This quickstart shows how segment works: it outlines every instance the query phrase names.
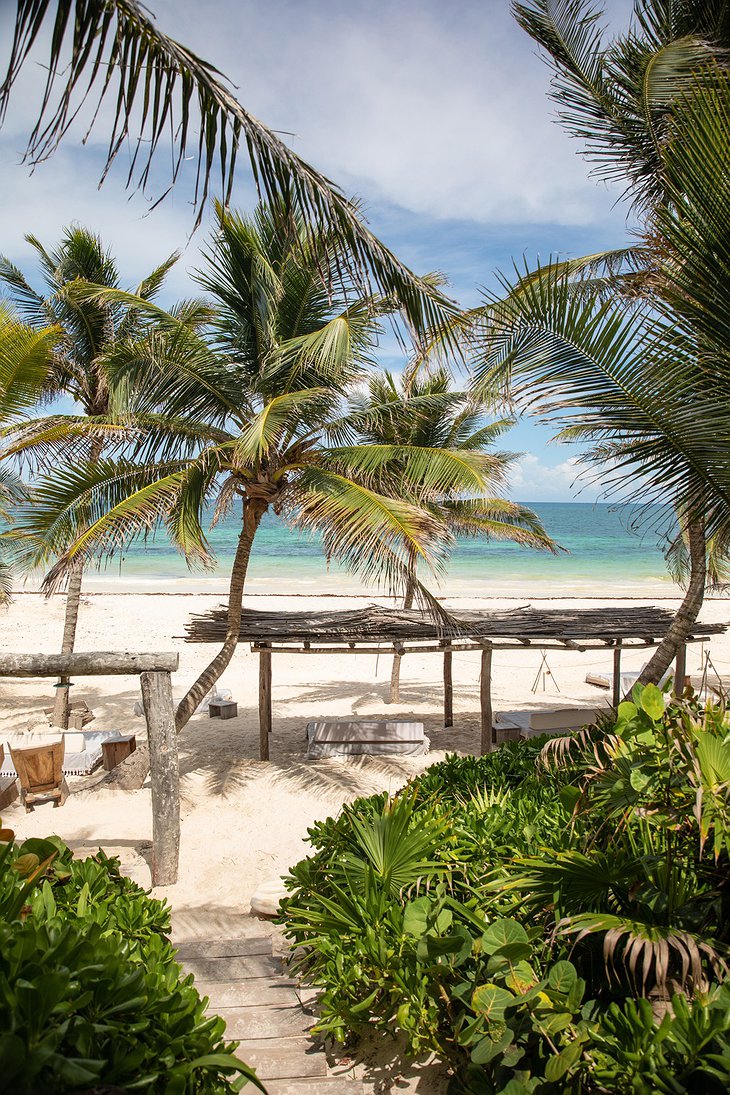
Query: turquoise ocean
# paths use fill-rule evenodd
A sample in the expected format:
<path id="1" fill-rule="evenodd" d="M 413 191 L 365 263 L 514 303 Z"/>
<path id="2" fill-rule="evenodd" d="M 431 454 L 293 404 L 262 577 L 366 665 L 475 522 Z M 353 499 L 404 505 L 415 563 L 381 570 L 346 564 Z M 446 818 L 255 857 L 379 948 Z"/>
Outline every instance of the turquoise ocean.
<path id="1" fill-rule="evenodd" d="M 640 595 L 647 590 L 670 597 L 679 593 L 667 574 L 659 529 L 668 525 L 667 511 L 660 507 L 611 506 L 591 503 L 535 503 L 531 505 L 550 534 L 566 551 L 556 556 L 503 542 L 468 539 L 457 543 L 442 581 L 427 583 L 445 596 L 545 595 L 592 594 L 600 596 Z M 253 594 L 373 594 L 358 579 L 333 563 L 328 567 L 317 538 L 295 533 L 274 516 L 265 517 L 256 539 L 246 588 Z M 86 588 L 133 589 L 141 591 L 224 592 L 241 520 L 232 514 L 210 531 L 208 539 L 218 561 L 213 572 L 191 572 L 163 534 L 131 546 L 122 559 L 110 563 L 98 574 L 88 573 Z"/>

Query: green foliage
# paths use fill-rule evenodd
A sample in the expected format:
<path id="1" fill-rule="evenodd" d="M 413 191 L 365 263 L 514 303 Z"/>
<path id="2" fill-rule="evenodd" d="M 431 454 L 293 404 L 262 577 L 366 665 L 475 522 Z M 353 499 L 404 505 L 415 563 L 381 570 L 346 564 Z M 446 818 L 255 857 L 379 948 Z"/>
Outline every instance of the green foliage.
<path id="1" fill-rule="evenodd" d="M 183 979 L 168 938 L 170 914 L 165 903 L 152 899 L 119 872 L 118 861 L 103 854 L 77 861 L 57 838 L 29 840 L 17 847 L 10 830 L 1 830 L 0 857 L 0 1086 L 21 1095 L 50 1091 L 61 1093 L 89 1090 L 101 1085 L 176 1095 L 238 1091 L 254 1073 L 234 1056 L 235 1043 L 224 1042 L 225 1021 L 208 1015 L 190 976 Z"/>
<path id="2" fill-rule="evenodd" d="M 730 1079 L 727 959 L 730 894 L 728 875 L 730 722 L 721 708 L 701 708 L 695 700 L 669 701 L 656 686 L 638 687 L 614 720 L 569 738 L 513 743 L 483 758 L 451 756 L 414 780 L 391 801 L 385 794 L 359 800 L 309 831 L 315 854 L 292 869 L 283 918 L 303 977 L 322 987 L 320 1029 L 342 1040 L 372 1028 L 401 1035 L 410 1054 L 435 1052 L 472 1092 L 497 1093 L 720 1092 Z"/>

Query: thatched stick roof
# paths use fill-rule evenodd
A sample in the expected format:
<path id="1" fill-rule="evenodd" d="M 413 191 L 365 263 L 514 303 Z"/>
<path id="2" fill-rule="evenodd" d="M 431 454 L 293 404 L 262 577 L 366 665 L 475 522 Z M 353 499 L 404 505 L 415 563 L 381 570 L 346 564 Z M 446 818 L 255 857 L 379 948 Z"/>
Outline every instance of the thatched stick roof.
<path id="1" fill-rule="evenodd" d="M 575 646 L 637 641 L 650 645 L 662 638 L 674 618 L 672 611 L 652 606 L 640 606 L 577 610 L 523 607 L 505 611 L 461 611 L 454 618 L 456 626 L 451 630 L 420 611 L 394 609 L 372 605 L 356 610 L 277 612 L 245 611 L 242 620 L 239 639 L 256 645 L 303 644 L 394 644 L 420 642 L 456 645 L 504 640 L 538 646 L 544 642 Z M 186 626 L 186 641 L 221 643 L 225 637 L 227 609 L 221 606 L 202 615 L 194 615 Z M 697 641 L 727 630 L 724 624 L 695 624 L 690 640 Z"/>

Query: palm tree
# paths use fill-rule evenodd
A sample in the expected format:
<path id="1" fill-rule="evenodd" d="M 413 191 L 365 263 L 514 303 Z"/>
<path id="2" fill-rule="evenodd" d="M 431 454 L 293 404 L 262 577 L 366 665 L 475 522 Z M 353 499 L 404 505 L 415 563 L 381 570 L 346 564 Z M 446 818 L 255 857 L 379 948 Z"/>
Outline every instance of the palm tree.
<path id="1" fill-rule="evenodd" d="M 35 406 L 45 386 L 52 363 L 52 347 L 58 335 L 58 329 L 46 327 L 36 330 L 23 323 L 7 305 L 0 301 L 0 422 L 6 427 Z M 0 520 L 8 524 L 13 520 L 13 510 L 27 499 L 27 489 L 14 469 L 5 460 L 0 465 Z M 0 556 L 0 603 L 5 604 L 10 601 L 12 585 L 12 569 L 10 559 L 6 557 L 6 538 Z"/>
<path id="2" fill-rule="evenodd" d="M 547 266 L 508 285 L 505 301 L 492 300 L 469 320 L 478 349 L 477 390 L 508 386 L 517 404 L 560 423 L 562 439 L 594 442 L 586 458 L 597 466 L 608 491 L 622 490 L 625 499 L 669 503 L 680 515 L 691 564 L 685 598 L 669 631 L 645 669 L 644 679 L 658 680 L 667 669 L 701 609 L 706 579 L 707 537 L 722 552 L 730 542 L 730 418 L 726 401 L 716 399 L 728 382 L 728 183 L 730 76 L 723 51 L 728 43 L 728 5 L 710 0 L 701 6 L 646 0 L 636 3 L 636 24 L 631 33 L 604 46 L 595 9 L 580 0 L 515 4 L 518 20 L 549 53 L 556 73 L 555 92 L 567 130 L 583 139 L 600 175 L 622 179 L 642 226 L 638 247 Z M 627 489 L 626 471 L 636 476 L 634 488 Z"/>
<path id="3" fill-rule="evenodd" d="M 117 344 L 138 334 L 145 320 L 140 312 L 125 305 L 80 297 L 78 290 L 79 283 L 91 283 L 99 287 L 120 288 L 119 271 L 110 253 L 104 249 L 101 239 L 85 228 L 74 226 L 66 229 L 57 249 L 48 252 L 34 236 L 25 237 L 37 254 L 47 295 L 35 291 L 19 269 L 7 259 L 0 256 L 0 282 L 25 321 L 39 333 L 53 326 L 56 334 L 52 363 L 40 395 L 46 402 L 62 395 L 70 396 L 79 407 L 82 415 L 53 415 L 21 422 L 10 431 L 14 439 L 7 452 L 22 455 L 36 467 L 46 466 L 50 454 L 62 452 L 71 439 L 83 435 L 86 452 L 92 465 L 102 456 L 105 438 L 115 433 L 112 422 L 96 428 L 94 424 L 107 421 L 112 411 L 107 362 Z M 61 653 L 74 651 L 84 567 L 80 562 L 69 570 Z M 155 298 L 178 255 L 171 256 L 138 285 L 137 294 L 145 302 Z M 68 678 L 58 680 L 53 716 L 55 726 L 68 729 Z M 44 560 L 44 552 L 33 559 L 36 564 Z"/>
<path id="4" fill-rule="evenodd" d="M 465 496 L 444 495 L 425 481 L 416 482 L 411 502 L 430 511 L 448 529 L 449 539 L 457 535 L 508 540 L 540 549 L 555 551 L 556 547 L 533 512 L 496 494 L 495 490 L 504 486 L 511 465 L 520 454 L 492 451 L 495 440 L 513 424 L 511 420 L 484 423 L 483 408 L 466 393 L 452 389 L 448 370 L 442 365 L 427 372 L 417 368 L 406 370 L 398 380 L 389 372 L 380 373 L 370 379 L 367 392 L 358 394 L 351 401 L 350 425 L 358 442 L 372 445 L 415 446 L 449 452 L 456 458 L 463 454 L 481 453 L 485 460 L 485 489 Z M 397 458 L 383 469 L 379 489 L 386 493 L 404 495 L 403 461 Z M 409 578 L 402 607 L 409 610 L 413 605 L 418 558 L 412 550 L 408 553 Z M 390 703 L 399 702 L 401 654 L 395 653 L 391 674 Z"/>
<path id="5" fill-rule="evenodd" d="M 62 545 L 65 554 L 51 577 L 165 520 L 169 536 L 193 564 L 209 565 L 212 559 L 201 522 L 208 506 L 215 506 L 215 519 L 238 505 L 242 522 L 230 577 L 227 629 L 222 647 L 180 702 L 175 720 L 181 729 L 229 663 L 238 643 L 247 568 L 258 527 L 267 511 L 282 515 L 292 526 L 320 534 L 325 552 L 370 580 L 382 579 L 391 591 L 406 585 L 410 552 L 430 566 L 438 565 L 447 533 L 437 515 L 409 500 L 423 481 L 445 497 L 485 492 L 492 461 L 480 452 L 458 453 L 409 444 L 353 444 L 344 399 L 371 369 L 379 317 L 396 308 L 392 299 L 356 296 L 356 286 L 344 280 L 343 241 L 326 226 L 313 242 L 303 220 L 281 215 L 280 208 L 260 207 L 251 219 L 218 208 L 218 227 L 198 280 L 215 302 L 215 318 L 205 338 L 162 310 L 123 293 L 105 292 L 101 299 L 123 301 L 157 321 L 140 340 L 120 348 L 113 366 L 114 383 L 135 394 L 131 421 L 136 439 L 132 460 L 78 463 L 42 480 L 24 527 L 50 547 Z M 406 496 L 388 496 L 379 490 L 384 465 L 400 460 Z M 416 581 L 416 594 L 439 611 L 423 586 Z"/>
<path id="6" fill-rule="evenodd" d="M 0 86 L 0 125 L 4 119 L 17 78 L 33 58 L 48 75 L 26 151 L 26 160 L 35 165 L 50 158 L 83 107 L 88 108 L 88 133 L 101 123 L 99 106 L 113 102 L 106 164 L 101 175 L 102 183 L 117 155 L 131 137 L 133 153 L 126 184 L 146 189 L 154 166 L 162 159 L 166 170 L 171 142 L 172 150 L 169 184 L 157 201 L 161 201 L 176 182 L 184 161 L 196 161 L 195 203 L 198 226 L 216 167 L 220 168 L 220 191 L 225 205 L 230 201 L 239 148 L 243 144 L 259 194 L 296 212 L 308 223 L 310 241 L 317 238 L 322 223 L 334 228 L 345 243 L 350 269 L 358 278 L 362 291 L 373 281 L 386 296 L 395 292 L 413 330 L 420 333 L 455 311 L 432 282 L 417 277 L 367 229 L 357 205 L 346 198 L 337 186 L 293 153 L 278 136 L 238 103 L 218 69 L 160 31 L 138 0 L 17 0 L 15 27 L 6 74 Z"/>

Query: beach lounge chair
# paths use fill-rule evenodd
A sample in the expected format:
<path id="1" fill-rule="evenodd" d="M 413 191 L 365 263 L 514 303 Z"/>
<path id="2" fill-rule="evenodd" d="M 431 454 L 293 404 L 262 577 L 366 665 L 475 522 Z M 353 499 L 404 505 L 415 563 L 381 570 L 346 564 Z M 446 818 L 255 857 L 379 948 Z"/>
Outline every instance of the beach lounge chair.
<path id="1" fill-rule="evenodd" d="M 12 760 L 20 782 L 20 792 L 21 800 L 27 812 L 33 811 L 35 805 L 42 802 L 53 801 L 54 808 L 63 804 L 68 796 L 68 788 L 62 770 L 64 754 L 64 740 L 60 740 L 29 748 L 10 748 Z"/>
<path id="2" fill-rule="evenodd" d="M 17 778 L 14 773 L 13 775 L 0 775 L 0 809 L 6 807 L 18 797 L 18 789 Z M 0 743 L 0 769 L 4 760 L 4 747 Z"/>
<path id="3" fill-rule="evenodd" d="M 508 740 L 518 737 L 531 738 L 546 734 L 556 735 L 578 730 L 595 722 L 599 713 L 598 708 L 582 708 L 556 707 L 552 709 L 498 712 L 493 722 L 499 740 Z"/>
<path id="4" fill-rule="evenodd" d="M 318 721 L 308 723 L 306 733 L 308 742 L 307 759 L 318 759 L 328 757 L 368 754 L 383 755 L 423 755 L 430 750 L 430 740 L 424 735 L 424 723 L 413 721 L 377 720 L 357 721 Z"/>

